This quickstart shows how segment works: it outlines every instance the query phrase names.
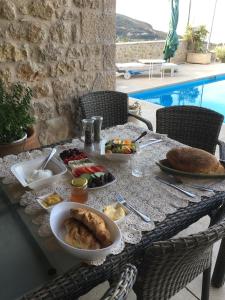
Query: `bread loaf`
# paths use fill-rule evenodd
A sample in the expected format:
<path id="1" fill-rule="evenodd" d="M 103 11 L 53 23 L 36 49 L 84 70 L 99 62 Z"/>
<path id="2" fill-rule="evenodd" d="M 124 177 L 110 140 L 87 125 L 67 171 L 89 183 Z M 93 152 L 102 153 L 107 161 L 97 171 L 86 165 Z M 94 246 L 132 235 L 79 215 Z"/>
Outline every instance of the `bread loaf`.
<path id="1" fill-rule="evenodd" d="M 216 158 L 215 156 L 203 150 L 197 148 L 189 147 L 182 147 L 178 148 L 174 148 L 169 151 L 166 156 L 168 161 L 172 168 L 182 171 L 194 173 L 213 174 L 224 174 L 225 172 L 224 168 L 221 164 Z"/>
<path id="2" fill-rule="evenodd" d="M 106 247 L 112 244 L 111 237 L 111 235 L 103 219 L 95 213 L 87 209 L 82 208 L 79 208 L 75 209 L 71 209 L 71 216 L 76 220 L 80 222 L 86 226 L 93 234 L 103 247 Z"/>
<path id="3" fill-rule="evenodd" d="M 83 225 L 79 222 L 74 219 L 74 218 L 70 218 L 65 220 L 64 224 L 66 229 L 65 242 L 72 246 L 73 246 L 80 249 L 87 249 L 92 250 L 101 248 L 100 244 L 92 233 Z"/>

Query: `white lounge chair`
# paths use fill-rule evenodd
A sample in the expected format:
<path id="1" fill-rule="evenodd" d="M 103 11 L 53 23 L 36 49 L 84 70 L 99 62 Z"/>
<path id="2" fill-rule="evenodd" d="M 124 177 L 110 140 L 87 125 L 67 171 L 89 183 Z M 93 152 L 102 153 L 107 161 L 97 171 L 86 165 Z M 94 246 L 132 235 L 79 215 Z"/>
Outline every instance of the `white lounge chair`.
<path id="1" fill-rule="evenodd" d="M 149 66 L 146 64 L 141 63 L 137 62 L 132 62 L 128 63 L 116 63 L 117 73 L 120 74 L 122 73 L 125 79 L 130 79 L 132 75 L 136 75 L 146 73 L 144 72 L 149 72 Z"/>
<path id="2" fill-rule="evenodd" d="M 178 65 L 173 63 L 163 63 L 161 68 L 162 76 L 163 78 L 165 74 L 165 71 L 169 70 L 170 72 L 171 77 L 174 76 L 175 71 L 179 70 L 178 69 Z"/>

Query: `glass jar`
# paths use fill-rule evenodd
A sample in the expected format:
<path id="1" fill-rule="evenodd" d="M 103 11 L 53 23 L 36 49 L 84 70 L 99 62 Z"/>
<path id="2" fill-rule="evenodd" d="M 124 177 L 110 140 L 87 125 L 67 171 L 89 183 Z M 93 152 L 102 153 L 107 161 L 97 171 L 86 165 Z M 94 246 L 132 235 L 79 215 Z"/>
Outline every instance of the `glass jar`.
<path id="1" fill-rule="evenodd" d="M 101 130 L 103 119 L 103 117 L 101 116 L 94 116 L 90 119 L 94 120 L 94 141 L 95 143 L 99 143 L 101 139 Z"/>
<path id="2" fill-rule="evenodd" d="M 93 128 L 94 120 L 90 119 L 83 119 L 82 122 L 82 135 L 85 147 L 86 146 L 91 146 L 93 142 L 94 137 L 93 134 Z"/>
<path id="3" fill-rule="evenodd" d="M 85 178 L 76 178 L 72 180 L 71 185 L 71 195 L 70 200 L 74 202 L 82 203 L 86 203 L 88 199 L 88 192 L 87 188 L 88 184 L 88 180 Z"/>

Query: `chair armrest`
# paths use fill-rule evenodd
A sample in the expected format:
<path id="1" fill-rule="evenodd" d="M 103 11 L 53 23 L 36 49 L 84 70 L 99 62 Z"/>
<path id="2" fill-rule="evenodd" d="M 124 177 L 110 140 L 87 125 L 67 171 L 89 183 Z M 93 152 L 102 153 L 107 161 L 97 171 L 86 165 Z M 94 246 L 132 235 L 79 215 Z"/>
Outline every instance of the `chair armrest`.
<path id="1" fill-rule="evenodd" d="M 131 116 L 145 123 L 147 126 L 149 130 L 153 131 L 153 127 L 150 121 L 137 115 L 130 113 L 128 113 L 128 116 Z"/>
<path id="2" fill-rule="evenodd" d="M 137 273 L 137 269 L 134 265 L 130 264 L 126 264 L 125 267 L 119 277 L 114 282 L 110 284 L 110 287 L 103 296 L 100 300 L 119 299 L 124 300 L 126 299 L 136 280 Z"/>
<path id="3" fill-rule="evenodd" d="M 217 144 L 219 145 L 219 154 L 220 160 L 225 160 L 225 143 L 219 140 L 218 140 Z"/>

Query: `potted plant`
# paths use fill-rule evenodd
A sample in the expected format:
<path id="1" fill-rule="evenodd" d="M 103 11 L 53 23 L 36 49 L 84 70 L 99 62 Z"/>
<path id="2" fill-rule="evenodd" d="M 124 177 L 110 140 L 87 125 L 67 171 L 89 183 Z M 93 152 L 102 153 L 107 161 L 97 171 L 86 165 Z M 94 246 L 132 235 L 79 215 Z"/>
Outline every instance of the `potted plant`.
<path id="1" fill-rule="evenodd" d="M 137 101 L 133 102 L 135 103 L 129 104 L 129 112 L 134 114 L 137 115 L 141 115 L 141 104 Z"/>
<path id="2" fill-rule="evenodd" d="M 216 54 L 216 58 L 223 63 L 225 63 L 225 46 L 217 46 L 215 49 Z"/>
<path id="3" fill-rule="evenodd" d="M 23 86 L 19 83 L 14 84 L 10 88 L 6 88 L 2 81 L 0 79 L 0 156 L 3 156 L 7 154 L 16 154 L 22 151 L 31 149 L 39 146 L 34 130 L 32 126 L 34 123 L 34 118 L 31 113 L 31 103 L 32 93 L 31 89 Z"/>
<path id="4" fill-rule="evenodd" d="M 205 40 L 207 36 L 208 32 L 205 26 L 203 25 L 197 27 L 187 26 L 186 33 L 185 31 L 184 39 L 188 42 L 188 46 L 187 61 L 188 63 L 209 64 L 211 61 L 211 53 L 206 51 L 205 46 Z"/>

